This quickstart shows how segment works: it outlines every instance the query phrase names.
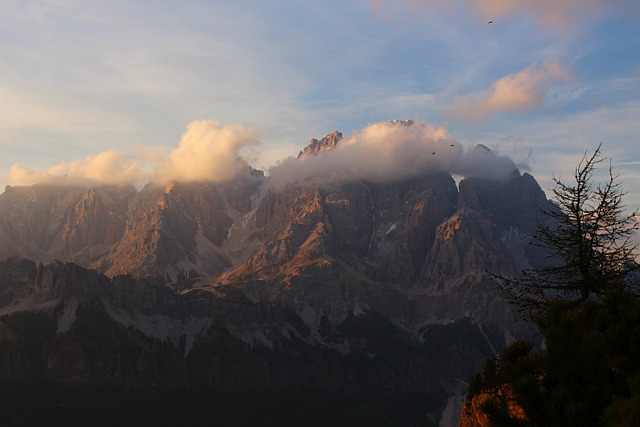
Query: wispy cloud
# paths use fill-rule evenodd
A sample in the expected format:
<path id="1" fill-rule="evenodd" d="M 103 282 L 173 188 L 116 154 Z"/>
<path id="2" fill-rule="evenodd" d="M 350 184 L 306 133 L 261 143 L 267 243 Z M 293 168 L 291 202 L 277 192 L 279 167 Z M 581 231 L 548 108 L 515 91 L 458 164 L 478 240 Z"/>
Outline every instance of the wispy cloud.
<path id="1" fill-rule="evenodd" d="M 544 103 L 547 92 L 558 82 L 571 82 L 575 79 L 567 69 L 557 62 L 549 61 L 539 66 L 533 65 L 515 74 L 506 76 L 493 83 L 489 89 L 477 96 L 455 97 L 449 112 L 456 118 L 471 120 L 481 119 L 491 114 L 506 112 L 522 112 L 539 106 Z"/>

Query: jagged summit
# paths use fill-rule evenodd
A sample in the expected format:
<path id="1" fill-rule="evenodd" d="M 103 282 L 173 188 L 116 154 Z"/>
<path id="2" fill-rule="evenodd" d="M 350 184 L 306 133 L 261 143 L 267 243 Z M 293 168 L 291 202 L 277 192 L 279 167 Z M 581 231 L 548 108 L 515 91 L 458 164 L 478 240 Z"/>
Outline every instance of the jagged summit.
<path id="1" fill-rule="evenodd" d="M 311 156 L 316 156 L 319 152 L 334 149 L 338 143 L 343 137 L 342 133 L 335 130 L 320 140 L 313 138 L 311 139 L 309 144 L 304 150 L 299 152 L 298 159 L 304 155 Z"/>
<path id="2" fill-rule="evenodd" d="M 477 153 L 489 154 L 493 154 L 492 150 L 483 144 L 477 144 L 472 148 L 472 152 Z"/>

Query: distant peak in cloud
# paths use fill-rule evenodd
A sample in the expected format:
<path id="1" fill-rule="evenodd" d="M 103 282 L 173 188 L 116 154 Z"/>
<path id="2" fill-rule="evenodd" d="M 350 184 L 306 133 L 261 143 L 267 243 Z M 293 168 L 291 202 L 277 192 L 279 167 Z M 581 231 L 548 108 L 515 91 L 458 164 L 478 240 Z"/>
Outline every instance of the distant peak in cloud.
<path id="1" fill-rule="evenodd" d="M 328 185 L 332 183 L 359 180 L 378 182 L 392 182 L 432 173 L 444 172 L 461 175 L 474 175 L 491 178 L 505 178 L 517 169 L 514 163 L 508 158 L 496 155 L 488 149 L 466 151 L 454 138 L 450 136 L 445 128 L 422 122 L 394 120 L 371 124 L 362 130 L 341 141 L 330 150 L 319 152 L 323 155 L 291 157 L 269 169 L 270 183 L 277 190 L 284 188 L 288 184 Z"/>
<path id="2" fill-rule="evenodd" d="M 519 112 L 528 110 L 538 107 L 544 103 L 548 91 L 558 82 L 572 82 L 574 78 L 571 72 L 558 62 L 552 61 L 547 61 L 540 65 L 532 65 L 517 73 L 508 75 L 494 82 L 489 89 L 477 96 L 461 96 L 455 98 L 449 110 L 449 114 L 457 118 L 467 120 L 478 120 L 495 113 L 510 112 Z"/>

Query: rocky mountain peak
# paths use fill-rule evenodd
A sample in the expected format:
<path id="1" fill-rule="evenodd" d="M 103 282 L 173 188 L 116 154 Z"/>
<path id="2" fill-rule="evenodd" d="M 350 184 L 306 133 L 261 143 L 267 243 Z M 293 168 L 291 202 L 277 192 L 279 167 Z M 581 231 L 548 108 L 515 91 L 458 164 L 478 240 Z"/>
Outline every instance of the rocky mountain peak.
<path id="1" fill-rule="evenodd" d="M 302 151 L 298 153 L 298 159 L 304 155 L 311 156 L 316 156 L 319 152 L 334 149 L 338 143 L 343 137 L 342 133 L 336 130 L 330 133 L 320 140 L 313 138 L 311 139 L 309 145 Z"/>
<path id="2" fill-rule="evenodd" d="M 477 144 L 472 148 L 472 152 L 476 153 L 493 154 L 492 150 L 483 144 Z"/>

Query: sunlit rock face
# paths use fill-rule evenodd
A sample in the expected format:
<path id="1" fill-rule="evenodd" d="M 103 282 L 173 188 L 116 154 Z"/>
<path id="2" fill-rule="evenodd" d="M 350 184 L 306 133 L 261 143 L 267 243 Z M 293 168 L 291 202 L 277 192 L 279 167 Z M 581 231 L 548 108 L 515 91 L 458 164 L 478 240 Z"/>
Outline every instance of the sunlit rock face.
<path id="1" fill-rule="evenodd" d="M 151 184 L 139 190 L 132 188 L 14 187 L 0 195 L 0 257 L 20 255 L 0 263 L 0 316 L 28 312 L 43 312 L 54 326 L 47 332 L 52 340 L 45 360 L 20 363 L 20 348 L 13 348 L 2 362 L 25 375 L 34 366 L 46 366 L 47 376 L 101 383 L 112 377 L 124 384 L 164 382 L 175 385 L 200 383 L 241 388 L 247 384 L 264 389 L 302 385 L 349 389 L 422 390 L 442 400 L 433 407 L 448 414 L 460 414 L 457 396 L 466 394 L 464 382 L 480 369 L 485 359 L 530 330 L 498 293 L 491 273 L 507 275 L 538 264 L 543 256 L 530 245 L 539 209 L 551 207 L 534 178 L 516 170 L 501 179 L 471 176 L 456 181 L 449 172 L 439 169 L 415 177 L 373 181 L 346 176 L 306 181 L 275 188 L 261 172 L 248 168 L 231 181 Z M 82 339 L 78 316 L 106 325 L 107 335 L 143 348 L 156 348 L 167 366 L 143 352 L 138 362 L 125 361 L 107 347 L 100 349 L 106 355 L 98 361 Z M 319 140 L 313 139 L 295 162 L 341 154 L 342 134 L 334 132 Z M 225 369 L 224 351 L 237 356 L 236 371 Z M 7 322 L 0 333 L 19 337 L 19 326 Z M 140 377 L 134 363 L 147 366 Z M 297 360 L 296 369 L 290 371 L 291 360 Z M 493 155 L 484 146 L 482 156 Z M 411 121 L 398 123 L 410 128 Z"/>
<path id="2" fill-rule="evenodd" d="M 244 263 L 232 271 L 214 279 L 213 282 L 237 286 L 254 302 L 273 302 L 286 295 L 300 301 L 299 306 L 312 305 L 313 309 L 307 307 L 306 313 L 315 317 L 314 322 L 319 322 L 324 315 L 336 320 L 345 318 L 355 304 L 398 316 L 404 321 L 409 311 L 407 292 L 419 275 L 436 235 L 438 225 L 455 211 L 457 189 L 452 177 L 438 174 L 400 183 L 378 184 L 363 182 L 340 183 L 323 189 L 299 187 L 289 187 L 282 192 L 271 192 L 264 197 L 257 213 L 257 224 L 261 231 L 261 244 L 255 254 Z"/>
<path id="3" fill-rule="evenodd" d="M 299 158 L 303 156 L 312 156 L 316 155 L 321 152 L 330 150 L 334 149 L 343 138 L 342 133 L 335 131 L 326 136 L 320 140 L 314 138 L 310 141 L 309 145 L 299 152 L 298 157 Z"/>
<path id="4" fill-rule="evenodd" d="M 516 403 L 516 399 L 512 390 L 507 384 L 494 388 L 483 390 L 476 395 L 470 396 L 466 399 L 461 415 L 459 427 L 493 427 L 497 425 L 483 410 L 483 406 L 487 404 L 489 400 L 495 405 L 499 411 L 514 420 L 524 425 L 527 421 L 526 415 L 522 407 Z"/>
<path id="5" fill-rule="evenodd" d="M 247 170 L 234 181 L 219 183 L 208 182 L 188 183 L 171 182 L 163 186 L 148 184 L 131 201 L 127 218 L 127 226 L 121 240 L 115 244 L 109 254 L 93 266 L 111 276 L 119 274 L 130 274 L 136 277 L 161 277 L 173 283 L 180 277 L 220 272 L 244 258 L 246 250 L 255 245 L 255 240 L 248 235 L 252 230 L 257 200 L 263 178 L 262 174 L 252 170 Z M 240 242 L 237 236 L 241 234 L 244 239 Z"/>

